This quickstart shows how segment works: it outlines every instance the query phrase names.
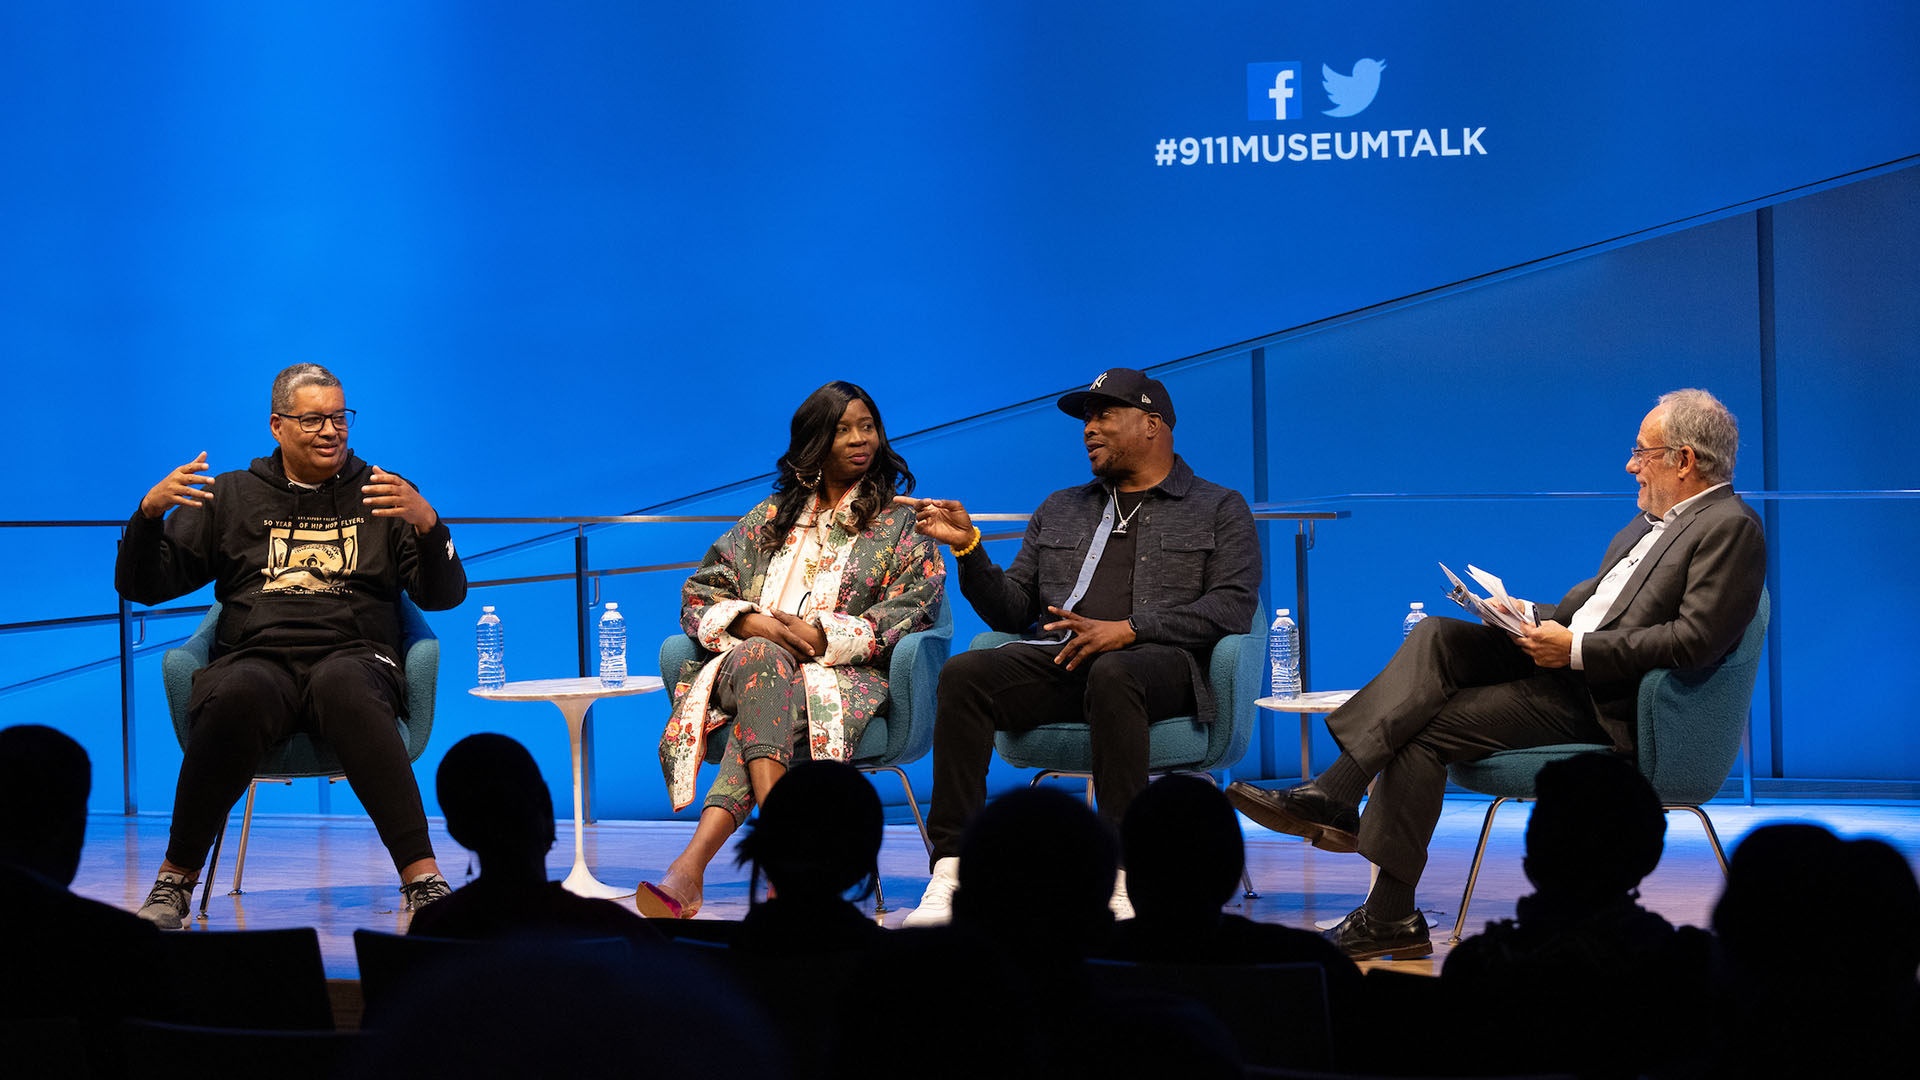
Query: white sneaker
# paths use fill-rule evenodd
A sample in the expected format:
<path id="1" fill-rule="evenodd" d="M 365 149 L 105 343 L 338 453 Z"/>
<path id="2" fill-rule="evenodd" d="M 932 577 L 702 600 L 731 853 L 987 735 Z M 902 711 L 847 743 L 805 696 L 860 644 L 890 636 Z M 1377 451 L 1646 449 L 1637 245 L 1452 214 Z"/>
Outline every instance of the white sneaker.
<path id="1" fill-rule="evenodd" d="M 1123 867 L 1117 871 L 1114 889 L 1109 902 L 1109 908 L 1116 921 L 1135 918 L 1135 912 L 1130 902 L 1126 884 L 1126 872 Z"/>
<path id="2" fill-rule="evenodd" d="M 935 862 L 931 879 L 918 905 L 906 916 L 901 925 L 908 928 L 941 926 L 950 923 L 952 916 L 951 900 L 958 885 L 958 857 L 942 857 Z"/>

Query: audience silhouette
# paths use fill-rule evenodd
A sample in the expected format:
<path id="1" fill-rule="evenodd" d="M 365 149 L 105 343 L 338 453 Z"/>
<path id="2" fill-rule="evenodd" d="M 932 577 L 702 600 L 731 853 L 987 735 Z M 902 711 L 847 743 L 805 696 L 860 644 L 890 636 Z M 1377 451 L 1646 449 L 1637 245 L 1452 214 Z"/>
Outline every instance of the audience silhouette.
<path id="1" fill-rule="evenodd" d="M 450 836 L 479 856 L 482 874 L 450 895 L 415 912 L 408 933 L 422 936 L 480 939 L 515 937 L 586 938 L 622 937 L 639 946 L 658 944 L 663 937 L 636 913 L 611 901 L 578 897 L 547 877 L 544 859 L 556 840 L 551 794 L 530 754 L 516 740 L 502 734 L 482 733 L 462 738 L 445 755 L 436 774 L 436 793 Z"/>
<path id="2" fill-rule="evenodd" d="M 827 1075 L 826 1059 L 835 1027 L 851 1006 L 872 993 L 855 979 L 864 954 L 883 934 L 879 926 L 844 897 L 856 887 L 862 899 L 874 891 L 885 817 L 871 783 L 852 765 L 825 759 L 794 763 L 769 789 L 747 834 L 737 844 L 738 863 L 752 866 L 749 913 L 730 937 L 728 961 L 742 988 L 760 1004 L 780 1036 L 787 1062 L 798 1076 Z M 763 877 L 772 886 L 769 898 L 759 901 Z M 674 931 L 697 925 L 673 919 L 667 926 Z"/>
<path id="3" fill-rule="evenodd" d="M 1187 1000 L 1103 992 L 1088 976 L 1084 960 L 1107 949 L 1114 922 L 1109 902 L 1118 868 L 1118 846 L 1110 828 L 1081 801 L 1054 790 L 1027 788 L 1002 795 L 977 814 L 960 842 L 959 887 L 953 899 L 954 926 L 994 944 L 1018 970 L 1049 1019 L 1042 1031 L 1051 1068 L 1090 1075 L 1122 1075 L 1160 1067 L 1177 1068 L 1184 1076 L 1237 1075 L 1240 1066 L 1232 1038 L 1212 1015 Z"/>
<path id="4" fill-rule="evenodd" d="M 0 918 L 10 929 L 4 972 L 0 980 L 0 1021 L 14 1023 L 33 1018 L 73 1018 L 96 1075 L 114 1072 L 109 1037 L 121 1017 L 136 1016 L 161 1017 L 167 998 L 153 987 L 158 968 L 158 929 L 128 912 L 75 895 L 69 889 L 80 864 L 91 783 L 90 759 L 79 742 L 48 726 L 19 725 L 0 730 Z M 33 1069 L 9 1047 L 9 1068 Z"/>
<path id="5" fill-rule="evenodd" d="M 1630 759 L 1612 752 L 1597 752 L 1548 763 L 1536 775 L 1536 799 L 1526 833 L 1525 872 L 1537 890 L 1516 904 L 1516 919 L 1496 922 L 1455 948 L 1441 973 L 1447 996 L 1460 1015 L 1462 1057 L 1484 1072 L 1558 1071 L 1584 1076 L 1632 1076 L 1675 1056 L 1696 1018 L 1676 1003 L 1705 1000 L 1712 943 L 1704 932 L 1690 927 L 1677 930 L 1664 918 L 1637 905 L 1637 887 L 1662 858 L 1666 823 L 1659 797 Z"/>
<path id="6" fill-rule="evenodd" d="M 929 1076 L 1242 1075 L 1235 1041 L 1212 1012 L 1179 995 L 1118 990 L 1093 958 L 1177 965 L 1313 962 L 1325 970 L 1339 1066 L 1450 1075 L 1545 1074 L 1678 1080 L 1765 1075 L 1909 1075 L 1906 1036 L 1920 1019 L 1920 886 L 1903 854 L 1878 839 L 1843 840 L 1817 824 L 1774 824 L 1757 829 L 1735 849 L 1711 936 L 1643 909 L 1636 889 L 1661 859 L 1666 823 L 1656 795 L 1629 759 L 1597 752 L 1541 768 L 1523 867 L 1536 892 L 1451 953 L 1440 979 L 1367 977 L 1319 936 L 1226 913 L 1246 858 L 1237 818 L 1222 794 L 1202 779 L 1172 776 L 1151 785 L 1129 807 L 1119 841 L 1082 801 L 1049 789 L 1019 789 L 989 803 L 963 836 L 952 926 L 882 933 L 852 902 L 875 889 L 884 818 L 870 783 L 847 764 L 800 762 L 771 788 L 738 857 L 771 886 L 727 944 L 664 948 L 655 927 L 616 903 L 578 899 L 545 877 L 545 857 L 555 839 L 550 792 L 523 746 L 489 733 L 465 738 L 446 753 L 436 780 L 449 831 L 481 859 L 481 876 L 413 917 L 412 934 L 509 940 L 434 971 L 353 1048 L 349 1076 L 417 1075 L 427 1059 L 441 1072 L 529 1075 L 624 1069 L 675 1075 L 714 1067 L 714 1039 L 690 1034 L 684 1016 L 725 1025 L 725 1067 L 759 1077 L 849 1075 L 891 1065 Z M 119 1075 L 117 1027 L 124 1016 L 194 1022 L 165 1012 L 155 928 L 130 914 L 74 895 L 91 779 L 85 750 L 49 726 L 0 729 L 0 915 L 35 931 L 15 936 L 0 989 L 0 1037 L 11 1069 L 68 1067 L 82 1053 L 93 1075 Z M 1410 1004 L 1421 1025 L 1445 1033 L 1386 1053 L 1347 1037 L 1378 1025 Z M 1116 926 L 1107 903 L 1123 850 L 1137 917 Z M 632 949 L 555 949 L 551 941 L 623 937 Z M 907 1002 L 939 1028 L 897 1021 L 888 1003 Z"/>
<path id="7" fill-rule="evenodd" d="M 1202 778 L 1172 774 L 1151 784 L 1130 806 L 1121 826 L 1122 846 L 1136 918 L 1115 923 L 1113 941 L 1104 955 L 1131 961 L 1201 963 L 1315 963 L 1327 968 L 1330 993 L 1355 990 L 1361 977 L 1357 965 L 1320 934 L 1271 923 L 1261 923 L 1223 911 L 1238 888 L 1244 867 L 1244 847 L 1238 816 L 1222 792 Z"/>
<path id="8" fill-rule="evenodd" d="M 858 887 L 857 899 L 866 899 L 874 890 L 884 822 L 881 804 L 870 782 L 855 767 L 838 761 L 818 760 L 796 763 L 772 786 L 748 834 L 737 843 L 737 864 L 751 866 L 750 909 L 732 943 L 735 949 L 765 956 L 806 955 L 863 948 L 880 935 L 879 927 L 845 898 Z M 761 878 L 772 886 L 769 899 L 759 901 Z"/>
<path id="9" fill-rule="evenodd" d="M 1135 798 L 1122 821 L 1121 838 L 1135 918 L 1115 923 L 1112 939 L 1103 955 L 1118 960 L 1151 963 L 1224 964 L 1314 963 L 1324 969 L 1329 1009 L 1337 1024 L 1360 1015 L 1362 976 L 1357 964 L 1319 933 L 1272 923 L 1261 923 L 1223 910 L 1238 889 L 1246 860 L 1238 815 L 1221 790 L 1202 778 L 1176 774 L 1158 779 Z"/>
<path id="10" fill-rule="evenodd" d="M 1727 885 L 1712 917 L 1723 960 L 1719 1042 L 1708 1048 L 1701 1074 L 1725 1077 L 1759 1075 L 1850 1076 L 1912 1075 L 1911 1035 L 1920 1019 L 1920 997 L 1914 980 L 1920 964 L 1920 888 L 1907 861 L 1880 839 L 1843 840 L 1819 825 L 1790 823 L 1762 826 L 1744 839 L 1731 857 Z"/>

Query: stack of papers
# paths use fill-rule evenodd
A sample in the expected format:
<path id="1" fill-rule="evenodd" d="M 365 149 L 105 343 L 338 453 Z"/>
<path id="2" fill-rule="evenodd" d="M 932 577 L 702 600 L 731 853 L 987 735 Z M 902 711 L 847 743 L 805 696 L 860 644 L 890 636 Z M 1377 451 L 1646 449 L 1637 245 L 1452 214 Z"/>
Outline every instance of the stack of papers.
<path id="1" fill-rule="evenodd" d="M 1501 580 L 1497 577 L 1469 564 L 1469 575 L 1490 593 L 1486 598 L 1475 594 L 1442 562 L 1441 568 L 1453 585 L 1447 597 L 1484 621 L 1517 636 L 1524 636 L 1525 632 L 1537 624 L 1534 605 L 1530 602 L 1509 597 Z"/>

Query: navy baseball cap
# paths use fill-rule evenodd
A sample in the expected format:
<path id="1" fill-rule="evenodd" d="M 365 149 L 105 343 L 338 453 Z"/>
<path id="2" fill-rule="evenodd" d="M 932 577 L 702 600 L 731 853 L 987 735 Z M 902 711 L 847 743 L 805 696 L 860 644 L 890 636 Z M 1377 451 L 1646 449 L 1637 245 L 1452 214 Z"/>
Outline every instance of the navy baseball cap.
<path id="1" fill-rule="evenodd" d="M 1163 384 L 1138 370 L 1125 368 L 1112 368 L 1102 373 L 1085 389 L 1071 392 L 1058 399 L 1058 408 L 1077 419 L 1083 418 L 1086 404 L 1090 399 L 1101 399 L 1159 414 L 1169 427 L 1176 423 L 1174 407 Z"/>

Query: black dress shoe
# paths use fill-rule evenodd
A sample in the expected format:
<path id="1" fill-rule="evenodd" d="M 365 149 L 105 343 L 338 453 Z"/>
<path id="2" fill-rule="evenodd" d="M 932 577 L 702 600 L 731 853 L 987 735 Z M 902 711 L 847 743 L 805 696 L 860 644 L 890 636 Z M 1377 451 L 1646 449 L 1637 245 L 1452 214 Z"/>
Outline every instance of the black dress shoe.
<path id="1" fill-rule="evenodd" d="M 1384 920 L 1373 917 L 1363 903 L 1336 926 L 1324 932 L 1323 936 L 1355 961 L 1389 957 L 1395 960 L 1408 960 L 1429 957 L 1433 952 L 1429 927 L 1422 912 L 1417 910 L 1402 920 Z"/>
<path id="2" fill-rule="evenodd" d="M 1338 804 L 1310 782 L 1288 789 L 1276 791 L 1257 787 L 1243 781 L 1235 781 L 1226 788 L 1226 795 L 1233 806 L 1255 822 L 1269 829 L 1306 838 L 1316 847 L 1333 852 L 1347 853 L 1357 851 L 1358 808 Z"/>

